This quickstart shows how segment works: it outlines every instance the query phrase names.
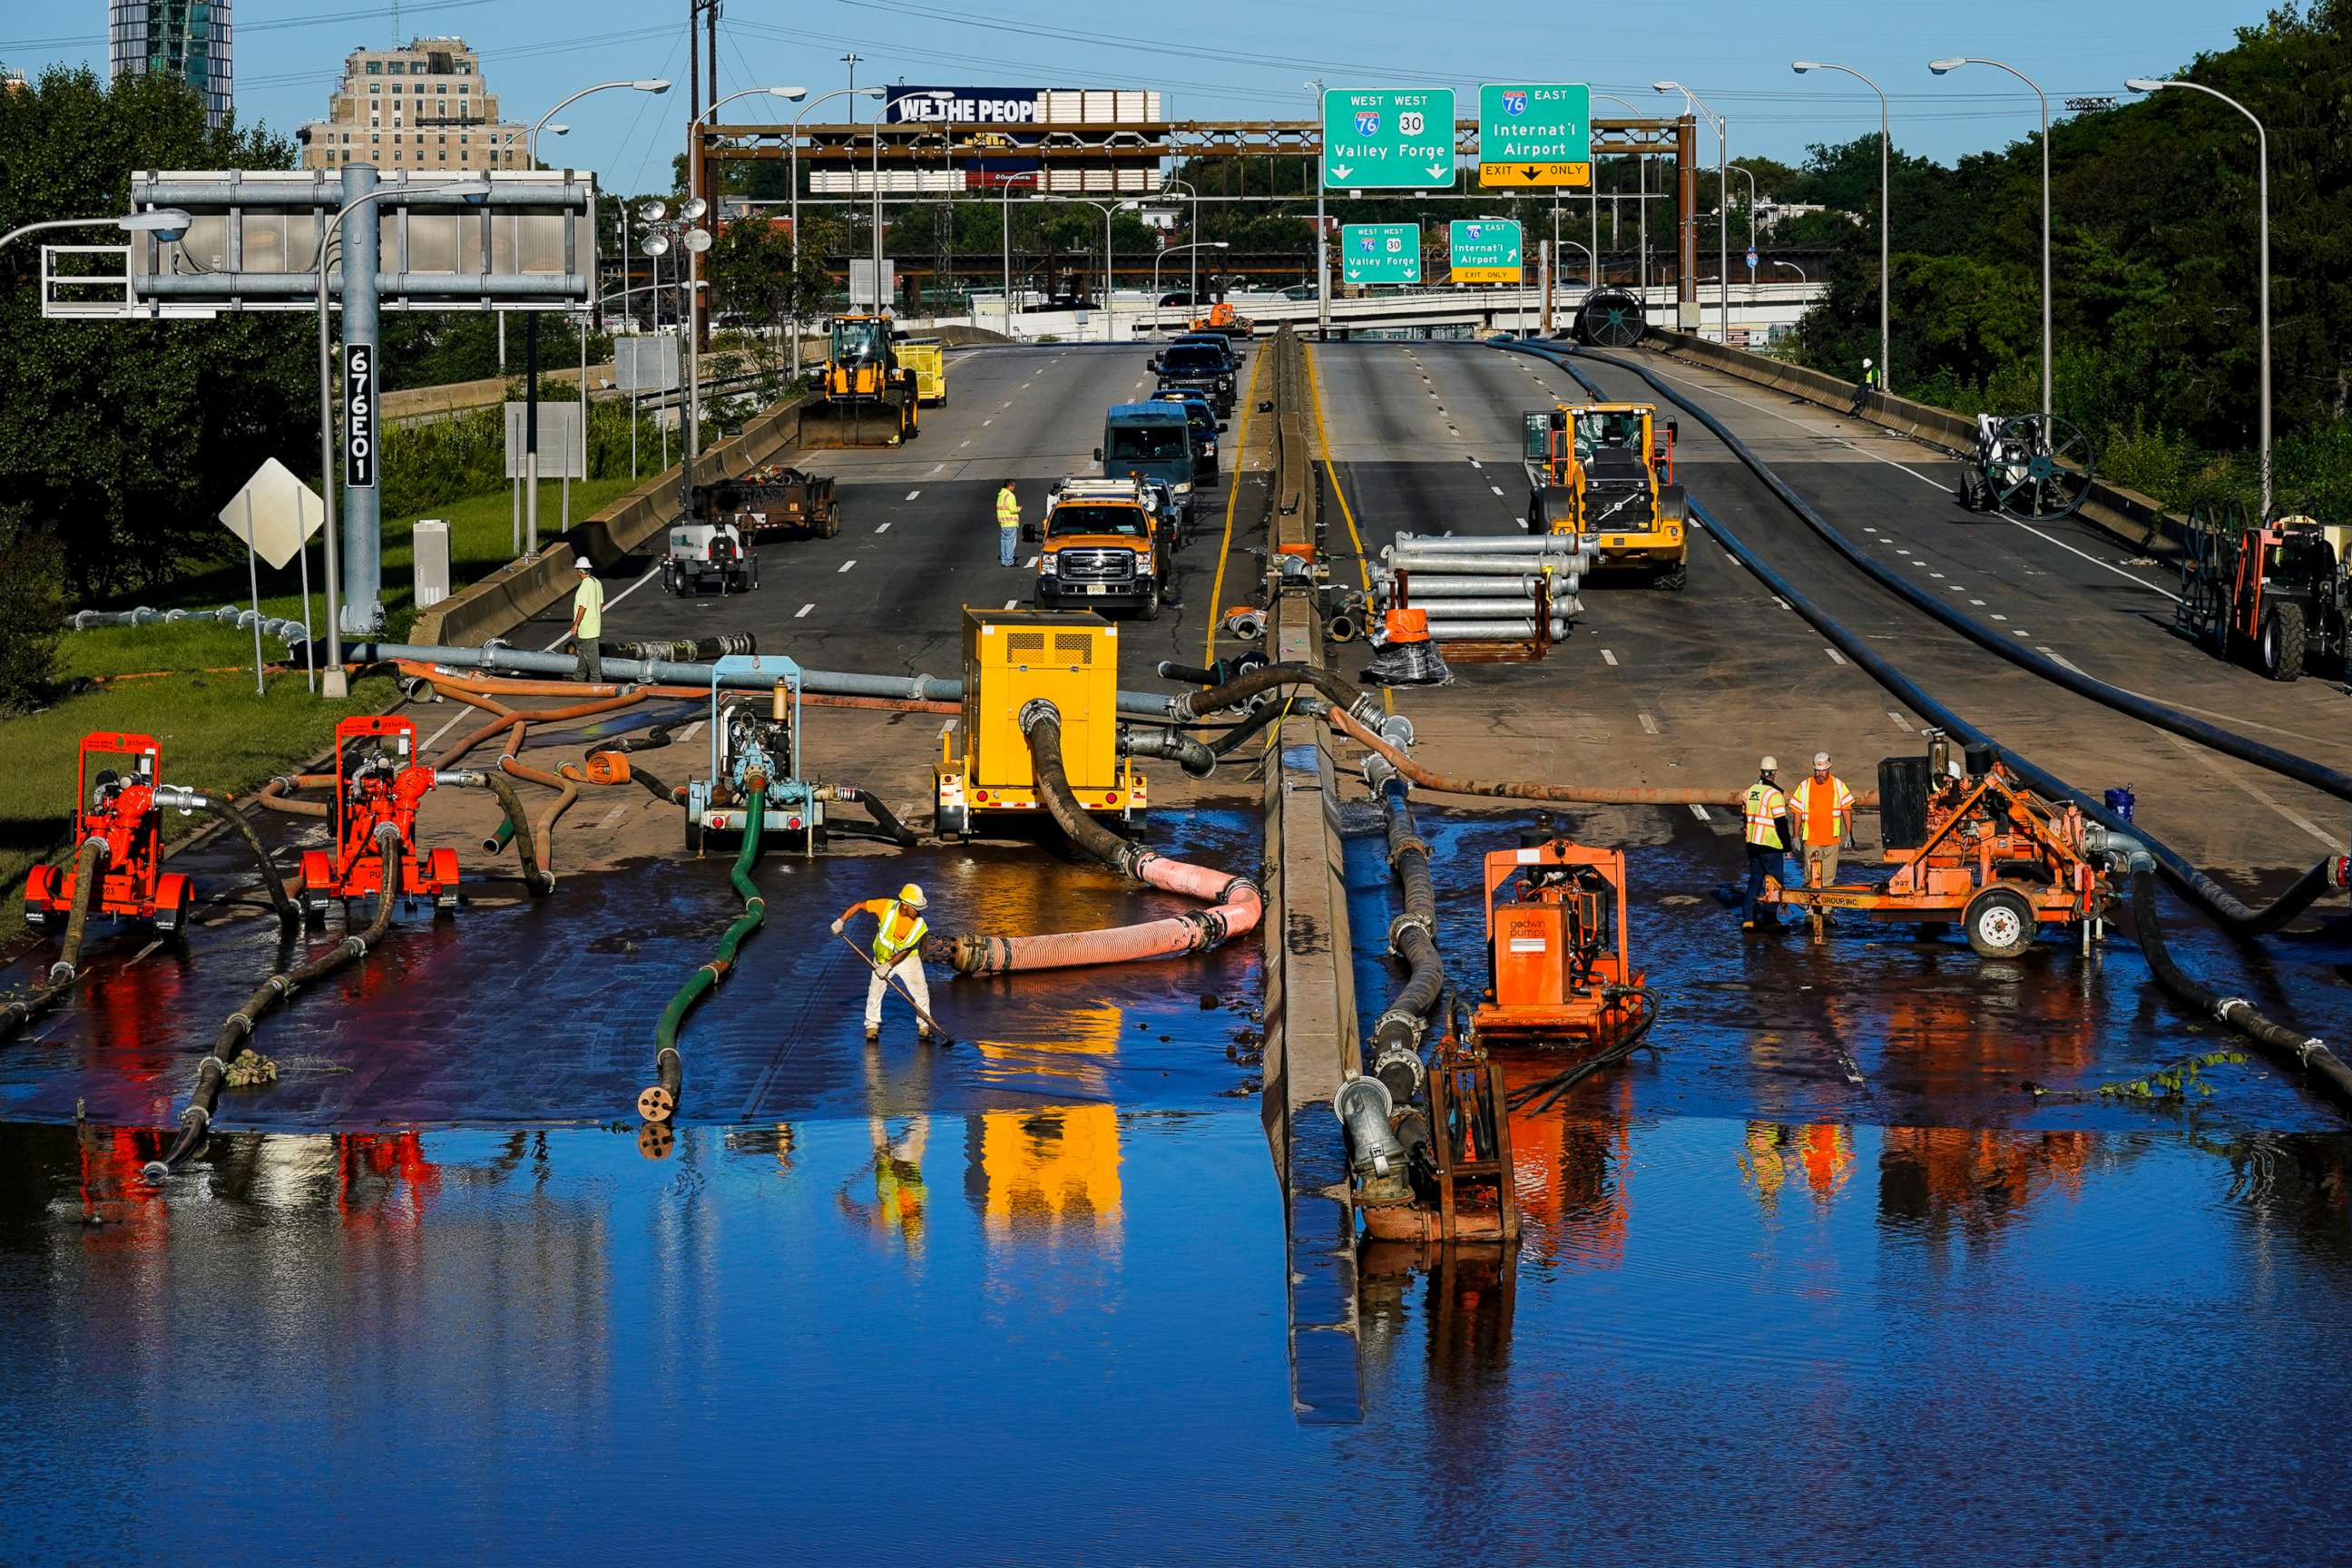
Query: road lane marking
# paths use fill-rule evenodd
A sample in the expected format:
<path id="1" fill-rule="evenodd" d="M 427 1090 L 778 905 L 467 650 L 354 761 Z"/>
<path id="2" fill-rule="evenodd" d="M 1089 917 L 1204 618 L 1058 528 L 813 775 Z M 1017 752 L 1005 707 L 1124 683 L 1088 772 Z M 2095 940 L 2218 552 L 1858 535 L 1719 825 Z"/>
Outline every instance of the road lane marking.
<path id="1" fill-rule="evenodd" d="M 2302 815 L 2284 805 L 2263 789 L 2226 769 L 2203 748 L 2194 745 L 2182 738 L 2168 733 L 2166 738 L 2173 746 L 2192 756 L 2206 767 L 2242 792 L 2308 834 L 2334 852 L 2340 852 L 2341 845 L 2337 837 L 2330 835 Z"/>
<path id="2" fill-rule="evenodd" d="M 1040 557 L 1034 553 L 1024 563 L 1024 569 L 1030 569 L 1034 570 L 1038 563 Z"/>
<path id="3" fill-rule="evenodd" d="M 854 568 L 856 563 L 855 557 L 844 562 L 838 570 L 837 574 L 845 574 Z"/>
<path id="4" fill-rule="evenodd" d="M 688 742 L 702 726 L 704 721 L 698 719 L 688 724 L 672 737 L 671 744 L 678 744 Z"/>
<path id="5" fill-rule="evenodd" d="M 616 805 L 600 821 L 598 825 L 600 828 L 609 828 L 617 824 L 620 819 L 630 809 L 630 803 L 625 801 Z"/>
<path id="6" fill-rule="evenodd" d="M 877 526 L 875 532 L 878 534 L 887 532 L 891 526 L 891 522 L 884 521 Z"/>
<path id="7" fill-rule="evenodd" d="M 1710 815 L 1704 805 L 1696 803 L 1691 803 L 1689 808 L 1693 816 L 1701 822 L 1711 822 Z"/>
<path id="8" fill-rule="evenodd" d="M 816 605 L 812 602 L 803 605 L 794 615 L 794 618 L 803 618 L 811 613 Z"/>
<path id="9" fill-rule="evenodd" d="M 1235 456 L 1232 478 L 1228 484 L 1228 502 L 1205 622 L 1203 654 L 1203 664 L 1215 663 L 1215 641 L 1220 625 L 1219 603 L 1231 544 L 1242 476 L 1250 419 L 1255 405 L 1258 374 L 1264 358 L 1262 354 L 1254 360 L 1246 392 L 1242 402 L 1242 417 L 1234 447 Z"/>
<path id="10" fill-rule="evenodd" d="M 461 721 L 478 710 L 467 706 L 433 733 L 419 749 L 418 754 L 420 758 L 431 752 L 446 734 Z"/>
<path id="11" fill-rule="evenodd" d="M 1502 497 L 1506 494 L 1501 488 L 1489 485 L 1493 494 L 1498 497 Z"/>
<path id="12" fill-rule="evenodd" d="M 1607 648 L 1601 648 L 1601 655 L 1605 663 L 1615 668 L 1619 662 L 1612 651 Z"/>
<path id="13" fill-rule="evenodd" d="M 967 438 L 959 442 L 959 447 L 969 447 L 971 443 L 971 438 Z"/>
<path id="14" fill-rule="evenodd" d="M 1774 595 L 1774 601 L 1777 605 L 1784 610 L 1790 610 L 1791 606 L 1787 601 Z"/>
<path id="15" fill-rule="evenodd" d="M 1983 600 L 1975 598 L 1969 598 L 1969 603 L 1973 606 L 1983 607 L 1987 602 Z"/>
<path id="16" fill-rule="evenodd" d="M 916 500 L 921 492 L 919 488 L 908 491 L 904 499 L 908 501 Z"/>
<path id="17" fill-rule="evenodd" d="M 1833 663 L 1843 666 L 1848 662 L 1845 658 L 1835 647 L 1824 647 L 1823 651 Z"/>
<path id="18" fill-rule="evenodd" d="M 1004 610 L 1011 610 L 1016 608 L 1019 603 L 1018 599 L 1009 599 L 1002 605 Z"/>
<path id="19" fill-rule="evenodd" d="M 1894 710 L 1887 710 L 1887 715 L 1895 724 L 1899 728 L 1908 733 L 1912 731 L 1914 726 L 1900 713 Z"/>
<path id="20" fill-rule="evenodd" d="M 1654 717 L 1646 711 L 1637 711 L 1637 718 L 1644 731 L 1654 736 L 1660 733 L 1659 726 Z"/>
<path id="21" fill-rule="evenodd" d="M 992 424 L 992 417 L 988 418 L 984 418 L 982 422 L 983 427 Z"/>
<path id="22" fill-rule="evenodd" d="M 1371 586 L 1361 538 L 1352 510 L 1333 463 L 1317 371 L 1315 351 L 1310 347 L 1304 355 L 1307 386 L 1315 420 L 1316 446 L 1320 449 L 1331 495 L 1339 503 L 1357 560 L 1360 585 L 1368 595 Z M 1383 686 L 1381 692 L 1383 710 L 1394 713 L 1393 689 Z"/>

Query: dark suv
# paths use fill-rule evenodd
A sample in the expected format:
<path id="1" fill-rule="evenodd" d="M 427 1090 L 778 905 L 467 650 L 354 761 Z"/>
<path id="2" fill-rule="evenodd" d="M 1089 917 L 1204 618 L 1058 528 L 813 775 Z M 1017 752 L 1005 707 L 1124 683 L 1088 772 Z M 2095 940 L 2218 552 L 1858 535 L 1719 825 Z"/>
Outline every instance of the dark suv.
<path id="1" fill-rule="evenodd" d="M 1235 381 L 1233 363 L 1227 353 L 1203 343 L 1175 343 L 1150 362 L 1150 368 L 1156 374 L 1160 389 L 1195 387 L 1208 395 L 1220 418 L 1231 416 L 1235 396 Z"/>

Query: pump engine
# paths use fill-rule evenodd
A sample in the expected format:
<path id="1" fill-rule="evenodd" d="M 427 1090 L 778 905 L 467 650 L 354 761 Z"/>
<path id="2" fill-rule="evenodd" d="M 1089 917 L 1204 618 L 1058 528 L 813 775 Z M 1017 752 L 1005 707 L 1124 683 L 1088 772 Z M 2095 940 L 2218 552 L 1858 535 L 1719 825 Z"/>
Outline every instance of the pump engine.
<path id="1" fill-rule="evenodd" d="M 453 913 L 458 902 L 459 873 L 455 848 L 442 847 L 420 857 L 416 841 L 416 816 L 422 802 L 436 785 L 436 770 L 415 762 L 415 724 L 404 717 L 363 716 L 347 718 L 337 726 L 334 795 L 331 816 L 336 842 L 333 851 L 306 850 L 300 863 L 301 900 L 307 919 L 320 921 L 331 902 L 382 895 L 432 899 L 437 913 Z M 378 828 L 388 822 L 398 836 L 397 865 L 378 843 Z"/>
<path id="2" fill-rule="evenodd" d="M 712 749 L 709 777 L 687 784 L 686 847 L 698 852 L 711 834 L 740 834 L 746 828 L 751 778 L 764 780 L 762 836 L 779 837 L 812 851 L 824 846 L 824 805 L 818 790 L 800 777 L 800 666 L 787 657 L 727 656 L 714 662 L 709 724 Z M 735 673 L 764 674 L 775 681 L 772 696 L 765 704 L 749 694 L 724 695 L 721 678 Z"/>
<path id="3" fill-rule="evenodd" d="M 194 888 L 184 875 L 162 871 L 162 825 L 168 796 L 177 792 L 159 786 L 160 746 L 152 735 L 94 731 L 80 742 L 73 839 L 77 848 L 95 837 L 105 841 L 93 908 L 107 915 L 152 922 L 158 931 L 183 932 L 194 904 Z M 25 889 L 26 920 L 37 930 L 46 931 L 69 915 L 75 900 L 77 869 L 71 865 L 34 867 L 27 875 Z"/>

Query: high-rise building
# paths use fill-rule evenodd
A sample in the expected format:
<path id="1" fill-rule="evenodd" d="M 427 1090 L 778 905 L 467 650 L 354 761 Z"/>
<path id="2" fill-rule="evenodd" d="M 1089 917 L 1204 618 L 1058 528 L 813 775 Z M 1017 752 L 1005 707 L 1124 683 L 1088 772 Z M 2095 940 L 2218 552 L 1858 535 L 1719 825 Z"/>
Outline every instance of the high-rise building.
<path id="1" fill-rule="evenodd" d="M 185 82 L 205 98 L 208 123 L 216 127 L 229 117 L 233 105 L 230 0 L 109 0 L 110 64 L 112 78 L 146 73 L 171 75 Z"/>
<path id="2" fill-rule="evenodd" d="M 499 120 L 498 102 L 480 77 L 478 58 L 460 37 L 415 38 L 405 49 L 358 49 L 347 56 L 344 78 L 331 100 L 328 118 L 299 128 L 303 167 L 325 170 L 364 162 L 380 168 L 446 172 L 528 168 L 523 142 L 529 127 Z"/>

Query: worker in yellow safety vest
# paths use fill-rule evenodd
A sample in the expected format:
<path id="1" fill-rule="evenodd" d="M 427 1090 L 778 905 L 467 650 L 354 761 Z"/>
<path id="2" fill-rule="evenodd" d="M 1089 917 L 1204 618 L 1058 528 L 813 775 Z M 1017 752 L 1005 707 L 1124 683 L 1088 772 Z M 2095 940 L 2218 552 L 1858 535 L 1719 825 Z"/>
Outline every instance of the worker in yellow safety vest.
<path id="1" fill-rule="evenodd" d="M 921 888 L 911 882 L 903 886 L 896 899 L 875 899 L 854 904 L 830 928 L 837 935 L 844 931 L 846 922 L 863 912 L 874 914 L 878 924 L 870 951 L 874 967 L 866 996 L 864 1017 L 865 1037 L 870 1041 L 878 1037 L 883 1000 L 890 976 L 903 984 L 918 1008 L 926 1016 L 931 1009 L 919 946 L 929 931 L 922 913 L 929 904 Z M 928 1042 L 931 1037 L 930 1029 L 919 1019 L 919 1037 Z"/>
<path id="2" fill-rule="evenodd" d="M 1793 845 L 1787 796 L 1777 784 L 1777 759 L 1768 754 L 1760 759 L 1759 779 L 1746 793 L 1743 803 L 1745 848 L 1748 858 L 1743 929 L 1754 929 L 1760 923 L 1776 926 L 1781 923 L 1776 910 L 1768 919 L 1761 900 L 1767 875 L 1783 876 L 1783 857 Z"/>
<path id="3" fill-rule="evenodd" d="M 1804 849 L 1805 882 L 1810 887 L 1832 886 L 1836 880 L 1841 847 L 1851 843 L 1854 796 L 1849 788 L 1832 773 L 1830 755 L 1824 752 L 1814 754 L 1811 773 L 1790 795 L 1790 813 L 1798 824 Z"/>
<path id="4" fill-rule="evenodd" d="M 1019 505 L 1012 479 L 1003 481 L 996 498 L 996 518 L 999 530 L 1000 565 L 1003 567 L 1014 566 L 1020 523 Z"/>

